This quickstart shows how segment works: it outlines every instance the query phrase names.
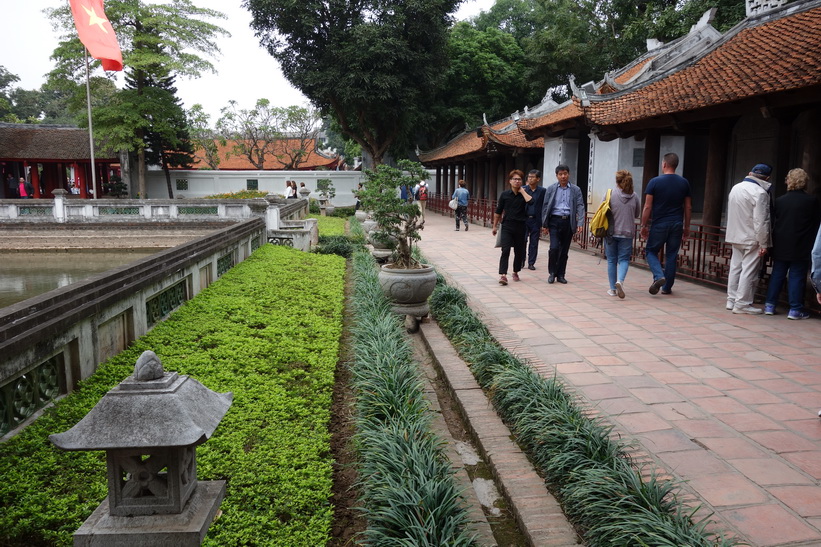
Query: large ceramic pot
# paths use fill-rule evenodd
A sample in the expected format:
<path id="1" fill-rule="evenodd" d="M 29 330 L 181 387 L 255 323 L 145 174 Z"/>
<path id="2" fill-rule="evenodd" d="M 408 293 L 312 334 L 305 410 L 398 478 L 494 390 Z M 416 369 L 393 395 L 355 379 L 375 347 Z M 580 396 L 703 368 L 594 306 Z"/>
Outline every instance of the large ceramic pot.
<path id="1" fill-rule="evenodd" d="M 413 269 L 402 269 L 394 268 L 392 264 L 387 264 L 382 266 L 378 275 L 378 279 L 383 292 L 392 303 L 392 308 L 394 312 L 415 317 L 424 317 L 428 315 L 430 310 L 427 301 L 435 288 L 436 282 L 436 273 L 433 267 L 429 265 L 423 265 L 419 268 Z"/>
<path id="2" fill-rule="evenodd" d="M 355 218 L 360 222 L 364 222 L 368 217 L 368 215 L 366 211 L 359 209 L 361 210 L 356 210 L 354 214 Z"/>
<path id="3" fill-rule="evenodd" d="M 367 234 L 371 232 L 377 225 L 377 223 L 375 220 L 368 218 L 370 219 L 365 220 L 362 224 L 363 231 Z"/>
<path id="4" fill-rule="evenodd" d="M 331 216 L 334 214 L 335 210 L 335 206 L 334 206 L 329 203 L 325 207 L 326 216 Z"/>

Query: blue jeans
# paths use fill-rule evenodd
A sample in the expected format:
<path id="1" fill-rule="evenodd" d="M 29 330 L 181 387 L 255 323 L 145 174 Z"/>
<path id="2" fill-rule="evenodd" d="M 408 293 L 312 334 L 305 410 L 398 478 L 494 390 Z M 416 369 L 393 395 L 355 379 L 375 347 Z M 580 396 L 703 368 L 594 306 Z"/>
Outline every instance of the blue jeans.
<path id="1" fill-rule="evenodd" d="M 633 238 L 619 237 L 608 237 L 604 239 L 608 268 L 608 277 L 611 290 L 615 290 L 615 284 L 617 281 L 624 282 L 629 266 L 632 250 Z"/>
<path id="2" fill-rule="evenodd" d="M 677 259 L 683 236 L 683 224 L 682 220 L 655 222 L 651 225 L 647 242 L 645 247 L 647 263 L 653 275 L 654 281 L 663 277 L 666 281 L 661 291 L 670 291 L 675 280 Z M 659 251 L 663 245 L 665 249 L 665 262 L 663 270 L 659 257 Z"/>
<path id="3" fill-rule="evenodd" d="M 806 278 L 809 267 L 809 260 L 790 261 L 778 260 L 774 260 L 770 280 L 766 297 L 766 304 L 776 305 L 785 279 L 787 279 L 787 284 L 788 298 L 790 309 L 799 311 L 803 309 L 804 297 L 806 282 Z"/>
<path id="4" fill-rule="evenodd" d="M 526 221 L 526 237 L 528 242 L 527 257 L 527 261 L 528 265 L 535 265 L 538 253 L 538 247 L 540 239 L 541 223 L 541 219 L 536 217 L 529 217 Z"/>

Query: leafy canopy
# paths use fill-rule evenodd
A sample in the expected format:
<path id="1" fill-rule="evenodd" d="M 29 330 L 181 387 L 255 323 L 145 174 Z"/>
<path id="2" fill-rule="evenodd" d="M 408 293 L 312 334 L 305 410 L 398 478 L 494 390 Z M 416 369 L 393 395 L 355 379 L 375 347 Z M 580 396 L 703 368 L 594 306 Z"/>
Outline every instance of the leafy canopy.
<path id="1" fill-rule="evenodd" d="M 330 113 L 336 118 L 343 133 L 358 142 L 376 165 L 381 163 L 389 149 L 409 144 L 432 90 L 438 86 L 447 64 L 447 32 L 451 22 L 451 15 L 461 0 L 275 0 L 244 0 L 253 17 L 252 25 L 261 42 L 280 63 L 287 80 L 304 94 L 324 113 Z"/>

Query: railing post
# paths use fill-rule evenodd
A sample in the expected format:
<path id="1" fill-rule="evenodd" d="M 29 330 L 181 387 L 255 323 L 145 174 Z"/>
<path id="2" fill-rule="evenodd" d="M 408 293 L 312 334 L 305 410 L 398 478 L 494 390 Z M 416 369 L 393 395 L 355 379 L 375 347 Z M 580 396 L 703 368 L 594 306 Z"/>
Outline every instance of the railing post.
<path id="1" fill-rule="evenodd" d="M 65 223 L 67 215 L 66 209 L 65 196 L 68 192 L 61 188 L 53 190 L 52 194 L 54 195 L 53 216 L 58 223 Z"/>

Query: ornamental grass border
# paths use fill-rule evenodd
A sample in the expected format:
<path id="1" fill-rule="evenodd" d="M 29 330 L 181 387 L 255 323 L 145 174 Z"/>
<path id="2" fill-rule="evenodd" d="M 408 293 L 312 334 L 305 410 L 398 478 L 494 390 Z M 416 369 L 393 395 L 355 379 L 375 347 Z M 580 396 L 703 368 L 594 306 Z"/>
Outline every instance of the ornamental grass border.
<path id="1" fill-rule="evenodd" d="M 565 513 L 590 547 L 638 546 L 671 547 L 731 547 L 743 544 L 721 532 L 708 532 L 712 515 L 697 517 L 700 506 L 686 508 L 680 481 L 658 477 L 654 468 L 639 464 L 631 455 L 634 445 L 621 440 L 614 432 L 614 426 L 600 416 L 592 416 L 557 376 L 545 378 L 500 345 L 474 311 L 468 306 L 466 294 L 451 286 L 440 276 L 430 302 L 432 313 L 493 403 L 498 412 L 562 506 Z"/>
<path id="2" fill-rule="evenodd" d="M 445 454 L 443 441 L 431 431 L 432 414 L 423 390 L 423 382 L 400 316 L 392 312 L 379 286 L 375 261 L 368 253 L 357 252 L 353 260 L 355 290 L 352 299 L 355 323 L 353 329 L 353 362 L 350 367 L 355 398 L 355 433 L 353 442 L 358 454 L 357 464 L 363 512 L 368 525 L 361 538 L 367 545 L 448 546 L 468 546 L 475 545 L 463 496 L 457 487 L 452 466 Z"/>

